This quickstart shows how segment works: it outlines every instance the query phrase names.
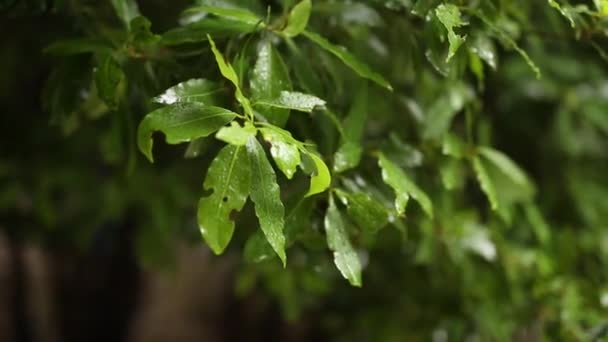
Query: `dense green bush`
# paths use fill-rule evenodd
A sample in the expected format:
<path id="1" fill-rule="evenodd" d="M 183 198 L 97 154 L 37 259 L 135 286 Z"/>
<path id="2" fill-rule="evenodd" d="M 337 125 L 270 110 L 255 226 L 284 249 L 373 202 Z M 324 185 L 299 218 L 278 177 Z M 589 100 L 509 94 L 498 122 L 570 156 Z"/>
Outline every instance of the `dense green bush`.
<path id="1" fill-rule="evenodd" d="M 1 203 L 5 211 L 28 217 L 27 236 L 47 240 L 62 240 L 86 246 L 101 223 L 132 216 L 138 228 L 137 250 L 143 266 L 170 266 L 172 240 L 183 239 L 206 244 L 217 254 L 231 253 L 243 256 L 234 290 L 241 296 L 258 289 L 279 301 L 286 319 L 295 320 L 312 311 L 319 329 L 339 340 L 524 340 L 588 340 L 604 336 L 608 327 L 608 1 L 528 0 L 280 0 L 139 1 L 76 1 L 56 1 L 50 10 L 58 26 L 43 34 L 44 54 L 53 65 L 43 95 L 46 117 L 22 113 L 2 121 L 6 135 L 2 138 Z M 45 2 L 3 2 L 13 16 L 45 8 Z M 4 52 L 1 64 L 8 69 L 17 57 Z M 23 102 L 38 94 L 18 94 Z"/>

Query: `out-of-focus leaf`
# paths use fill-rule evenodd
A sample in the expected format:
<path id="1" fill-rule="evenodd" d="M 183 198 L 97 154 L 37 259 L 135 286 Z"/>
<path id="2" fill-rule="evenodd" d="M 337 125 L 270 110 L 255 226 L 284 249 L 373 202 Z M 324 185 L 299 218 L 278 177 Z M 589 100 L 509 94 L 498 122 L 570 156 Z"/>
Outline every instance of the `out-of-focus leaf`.
<path id="1" fill-rule="evenodd" d="M 433 217 L 433 208 L 432 203 L 426 194 L 413 183 L 403 170 L 402 170 L 396 165 L 382 154 L 379 155 L 379 165 L 382 171 L 382 177 L 384 182 L 394 190 L 396 196 L 395 203 L 395 208 L 400 215 L 403 215 L 410 196 L 416 200 L 420 205 L 425 213 L 430 217 Z"/>
<path id="2" fill-rule="evenodd" d="M 218 139 L 233 145 L 242 146 L 246 145 L 250 138 L 255 137 L 257 130 L 250 122 L 246 122 L 244 126 L 240 126 L 236 121 L 232 121 L 230 126 L 224 126 L 216 133 L 215 137 Z"/>
<path id="3" fill-rule="evenodd" d="M 290 91 L 292 88 L 287 68 L 280 55 L 273 46 L 269 39 L 265 39 L 262 43 L 258 52 L 256 64 L 253 70 L 250 85 L 252 97 L 255 101 L 280 98 L 282 91 Z M 256 103 L 255 108 L 262 113 L 269 122 L 280 127 L 284 126 L 288 119 L 289 115 L 289 109 L 272 106 L 272 107 L 262 104 Z"/>
<path id="4" fill-rule="evenodd" d="M 453 159 L 448 159 L 441 165 L 440 172 L 443 185 L 446 189 L 451 190 L 456 188 L 460 188 L 464 182 L 466 176 L 464 168 L 461 161 Z"/>
<path id="5" fill-rule="evenodd" d="M 239 81 L 238 77 L 236 73 L 230 64 L 226 62 L 223 56 L 216 46 L 215 43 L 211 37 L 207 35 L 210 44 L 217 64 L 219 68 L 222 75 L 232 83 L 235 87 L 235 96 L 237 100 L 242 105 L 245 112 L 249 117 L 253 117 L 253 110 L 250 103 L 249 99 L 243 95 L 242 91 L 239 85 Z"/>
<path id="6" fill-rule="evenodd" d="M 123 22 L 126 28 L 128 28 L 131 21 L 135 18 L 141 15 L 136 0 L 111 0 L 111 2 L 117 15 Z"/>
<path id="7" fill-rule="evenodd" d="M 253 25 L 262 24 L 261 19 L 254 13 L 246 9 L 242 8 L 232 8 L 211 6 L 205 5 L 200 5 L 186 10 L 184 14 L 207 13 L 211 14 L 228 19 L 241 22 L 249 25 Z"/>
<path id="8" fill-rule="evenodd" d="M 312 160 L 315 166 L 316 170 L 311 177 L 309 191 L 307 192 L 306 197 L 314 195 L 323 192 L 328 188 L 331 183 L 331 175 L 327 166 L 323 160 L 315 154 L 309 151 L 306 155 Z"/>
<path id="9" fill-rule="evenodd" d="M 212 106 L 216 104 L 216 96 L 220 93 L 225 91 L 225 89 L 220 87 L 217 83 L 204 79 L 192 79 L 180 83 L 167 89 L 161 94 L 153 99 L 154 102 L 168 105 L 181 102 L 194 102 Z"/>
<path id="10" fill-rule="evenodd" d="M 358 256 L 350 241 L 346 230 L 344 221 L 334 201 L 333 197 L 329 197 L 329 204 L 324 221 L 325 228 L 328 247 L 333 253 L 335 265 L 341 273 L 343 277 L 349 281 L 351 285 L 361 287 L 361 264 Z"/>
<path id="11" fill-rule="evenodd" d="M 231 212 L 240 211 L 244 205 L 248 196 L 250 188 L 250 164 L 244 147 L 231 145 L 226 145 L 218 154 L 209 167 L 204 184 L 205 190 L 213 190 L 212 194 L 199 200 L 198 209 L 198 224 L 203 237 L 209 246 L 216 255 L 222 253 L 230 241 L 234 231 L 234 223 L 231 218 Z"/>
<path id="12" fill-rule="evenodd" d="M 205 19 L 185 26 L 172 29 L 164 33 L 161 38 L 161 43 L 168 46 L 189 43 L 195 43 L 208 40 L 207 35 L 210 35 L 217 38 L 222 38 L 228 36 L 252 32 L 256 27 L 256 25 L 241 22 L 222 18 L 205 18 Z"/>
<path id="13" fill-rule="evenodd" d="M 470 40 L 470 50 L 489 65 L 492 69 L 496 70 L 498 62 L 497 61 L 497 53 L 494 44 L 490 38 L 486 35 L 482 34 L 477 34 L 474 39 Z"/>
<path id="14" fill-rule="evenodd" d="M 246 146 L 251 166 L 251 184 L 250 197 L 254 204 L 256 215 L 259 220 L 260 226 L 267 240 L 281 260 L 284 266 L 286 264 L 285 243 L 285 238 L 283 233 L 284 225 L 284 207 L 281 201 L 279 187 L 276 181 L 276 175 L 261 145 L 253 136 L 248 142 Z"/>
<path id="15" fill-rule="evenodd" d="M 389 213 L 386 207 L 366 193 L 362 192 L 350 193 L 340 190 L 336 192 L 341 201 L 347 208 L 347 213 L 360 228 L 367 232 L 376 233 L 388 223 L 389 217 Z"/>
<path id="16" fill-rule="evenodd" d="M 516 184 L 525 188 L 529 189 L 530 193 L 535 191 L 531 182 L 523 170 L 514 162 L 507 156 L 503 153 L 494 149 L 487 147 L 479 147 L 478 152 L 485 158 L 492 163 L 506 175 Z"/>
<path id="17" fill-rule="evenodd" d="M 362 62 L 349 52 L 344 47 L 330 43 L 327 39 L 315 33 L 306 30 L 301 33 L 309 39 L 338 58 L 349 67 L 362 77 L 369 79 L 381 86 L 392 91 L 392 86 L 379 74 L 371 70 L 370 67 Z"/>
<path id="18" fill-rule="evenodd" d="M 475 156 L 472 160 L 474 170 L 478 181 L 483 191 L 486 195 L 490 203 L 492 210 L 498 210 L 499 205 L 496 192 L 493 184 L 484 165 L 482 159 L 481 161 L 479 157 Z"/>
<path id="19" fill-rule="evenodd" d="M 270 152 L 279 169 L 283 172 L 288 179 L 292 178 L 301 160 L 300 152 L 297 146 L 293 143 L 293 139 L 289 133 L 290 132 L 280 133 L 276 129 L 262 128 L 260 130 L 263 136 L 264 140 L 271 144 Z"/>
<path id="20" fill-rule="evenodd" d="M 576 25 L 573 17 L 571 12 L 562 7 L 557 1 L 553 0 L 547 0 L 549 5 L 554 8 L 558 11 L 567 19 L 573 29 Z"/>
<path id="21" fill-rule="evenodd" d="M 460 11 L 458 7 L 452 4 L 441 4 L 435 9 L 435 13 L 440 22 L 444 25 L 448 33 L 449 49 L 446 61 L 448 63 L 465 40 L 467 36 L 460 36 L 454 32 L 454 28 L 465 26 L 468 24 L 462 21 Z"/>
<path id="22" fill-rule="evenodd" d="M 256 106 L 263 106 L 286 109 L 291 109 L 304 112 L 312 112 L 316 108 L 321 108 L 325 106 L 326 102 L 316 96 L 297 92 L 287 91 L 281 91 L 278 97 L 273 99 L 262 99 L 255 102 Z"/>
<path id="23" fill-rule="evenodd" d="M 210 135 L 235 118 L 236 114 L 226 109 L 218 107 L 208 106 L 198 103 L 178 103 L 158 109 L 146 115 L 140 124 L 138 130 L 138 145 L 140 150 L 151 162 L 153 161 L 152 150 L 152 132 L 159 131 L 163 132 L 167 143 L 174 144 L 190 141 L 194 139 Z"/>
<path id="24" fill-rule="evenodd" d="M 109 108 L 114 110 L 118 108 L 119 100 L 120 102 L 121 92 L 124 88 L 121 84 L 122 82 L 126 82 L 126 77 L 120 65 L 111 55 L 107 55 L 101 62 L 97 69 L 95 71 L 95 82 L 99 97 L 104 101 Z"/>
<path id="25" fill-rule="evenodd" d="M 79 54 L 92 53 L 108 54 L 112 52 L 112 47 L 106 42 L 102 40 L 90 38 L 75 38 L 77 39 L 61 40 L 53 43 L 45 48 L 44 52 L 52 55 L 61 56 L 66 56 Z"/>
<path id="26" fill-rule="evenodd" d="M 425 139 L 435 139 L 440 137 L 448 130 L 455 115 L 463 109 L 465 104 L 472 100 L 473 96 L 473 92 L 468 86 L 461 83 L 454 83 L 446 89 L 446 93 L 437 99 L 428 110 L 425 120 L 425 125 L 422 134 Z"/>
<path id="27" fill-rule="evenodd" d="M 459 137 L 451 133 L 447 133 L 443 138 L 442 149 L 442 154 L 447 155 L 460 159 L 464 157 L 466 153 L 466 145 L 464 141 Z"/>
<path id="28" fill-rule="evenodd" d="M 361 139 L 364 131 L 368 107 L 368 93 L 367 84 L 365 83 L 359 90 L 348 115 L 342 124 L 344 132 L 342 139 L 341 145 L 334 156 L 334 163 L 333 167 L 335 172 L 341 172 L 356 167 L 361 159 L 362 147 Z"/>
<path id="29" fill-rule="evenodd" d="M 252 263 L 258 263 L 269 259 L 275 256 L 276 254 L 266 239 L 262 231 L 258 230 L 252 234 L 245 244 L 243 252 L 243 256 L 246 261 Z"/>
<path id="30" fill-rule="evenodd" d="M 304 31 L 307 25 L 309 19 L 312 6 L 311 0 L 302 0 L 292 9 L 287 20 L 287 24 L 281 32 L 288 37 L 294 37 L 298 35 Z"/>

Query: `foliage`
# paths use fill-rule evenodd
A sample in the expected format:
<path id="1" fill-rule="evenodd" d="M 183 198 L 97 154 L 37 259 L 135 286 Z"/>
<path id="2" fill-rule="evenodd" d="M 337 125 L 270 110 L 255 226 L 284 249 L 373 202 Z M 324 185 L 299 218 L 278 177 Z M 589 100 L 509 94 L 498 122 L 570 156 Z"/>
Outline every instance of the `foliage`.
<path id="1" fill-rule="evenodd" d="M 243 255 L 235 290 L 242 296 L 258 288 L 279 301 L 287 319 L 297 319 L 305 312 L 318 312 L 320 330 L 338 340 L 504 340 L 543 335 L 547 340 L 591 340 L 608 332 L 608 159 L 608 1 L 330 0 L 200 0 L 169 2 L 114 0 L 107 2 L 56 1 L 52 14 L 70 22 L 46 38 L 45 54 L 53 63 L 42 99 L 53 126 L 29 128 L 44 119 L 20 113 L 19 123 L 26 129 L 18 139 L 9 132 L 3 139 L 0 202 L 4 211 L 21 211 L 36 223 L 27 234 L 88 244 L 99 224 L 133 214 L 139 219 L 138 251 L 143 264 L 156 265 L 170 259 L 171 240 L 188 237 L 205 242 L 213 252 Z M 25 139 L 54 136 L 64 134 L 57 145 L 36 146 L 36 156 L 24 158 L 21 148 L 7 149 Z M 11 11 L 27 11 L 21 3 Z"/>

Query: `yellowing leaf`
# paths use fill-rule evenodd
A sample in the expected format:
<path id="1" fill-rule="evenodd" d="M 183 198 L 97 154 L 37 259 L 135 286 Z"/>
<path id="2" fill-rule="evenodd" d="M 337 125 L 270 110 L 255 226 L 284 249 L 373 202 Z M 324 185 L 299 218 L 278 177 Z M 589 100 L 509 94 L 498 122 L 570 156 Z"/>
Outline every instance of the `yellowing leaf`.
<path id="1" fill-rule="evenodd" d="M 310 185 L 309 190 L 305 196 L 308 197 L 322 192 L 328 189 L 328 188 L 331 183 L 331 175 L 327 166 L 323 160 L 314 153 L 308 152 L 307 156 L 311 158 L 315 166 L 316 170 L 312 176 L 310 180 Z"/>

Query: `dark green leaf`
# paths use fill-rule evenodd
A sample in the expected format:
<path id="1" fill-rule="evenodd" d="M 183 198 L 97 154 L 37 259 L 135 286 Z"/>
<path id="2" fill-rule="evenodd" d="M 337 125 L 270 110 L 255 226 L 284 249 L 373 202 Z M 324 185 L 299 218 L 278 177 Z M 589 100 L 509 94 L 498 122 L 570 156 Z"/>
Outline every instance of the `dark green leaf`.
<path id="1" fill-rule="evenodd" d="M 347 213 L 360 228 L 371 233 L 376 233 L 388 223 L 389 217 L 389 213 L 386 207 L 368 194 L 363 192 L 351 193 L 338 190 L 337 194 L 341 201 L 347 208 Z"/>
<path id="2" fill-rule="evenodd" d="M 199 200 L 198 209 L 198 224 L 203 237 L 209 246 L 215 254 L 221 254 L 231 240 L 234 230 L 234 223 L 231 218 L 232 212 L 241 210 L 245 203 L 250 189 L 250 172 L 249 161 L 244 147 L 238 146 L 226 145 L 218 154 L 209 167 L 204 184 L 205 190 L 213 190 L 212 194 Z"/>
<path id="3" fill-rule="evenodd" d="M 164 33 L 161 39 L 161 43 L 165 45 L 175 45 L 189 43 L 195 43 L 208 40 L 206 35 L 211 35 L 217 38 L 252 32 L 256 26 L 254 25 L 228 19 L 220 18 L 206 18 L 203 20 L 190 24 L 186 26 L 172 29 Z"/>
<path id="4" fill-rule="evenodd" d="M 208 106 L 197 103 L 177 103 L 154 111 L 146 115 L 140 124 L 138 130 L 138 145 L 141 152 L 151 161 L 153 161 L 152 150 L 152 133 L 156 131 L 164 132 L 167 143 L 174 144 L 190 141 L 194 139 L 210 135 L 235 118 L 236 114 L 224 108 Z"/>
<path id="5" fill-rule="evenodd" d="M 361 264 L 359 258 L 348 237 L 343 219 L 334 201 L 333 197 L 329 197 L 329 206 L 324 221 L 325 228 L 328 247 L 333 252 L 334 262 L 336 266 L 341 273 L 343 277 L 349 281 L 351 285 L 361 287 Z"/>
<path id="6" fill-rule="evenodd" d="M 251 185 L 250 195 L 255 207 L 255 211 L 260 223 L 260 227 L 264 233 L 267 240 L 270 244 L 285 266 L 286 262 L 284 228 L 284 207 L 281 201 L 279 187 L 276 181 L 276 175 L 261 145 L 253 136 L 246 145 L 251 167 Z"/>
<path id="7" fill-rule="evenodd" d="M 379 85 L 392 91 L 391 85 L 379 74 L 373 71 L 365 64 L 358 59 L 342 46 L 332 44 L 325 38 L 315 33 L 306 30 L 301 33 L 309 39 L 338 58 L 349 67 L 362 77 L 372 80 Z"/>
<path id="8" fill-rule="evenodd" d="M 180 83 L 166 90 L 160 95 L 154 98 L 153 101 L 158 103 L 170 105 L 171 104 L 183 102 L 194 102 L 211 106 L 216 105 L 216 96 L 220 93 L 225 91 L 225 89 L 220 87 L 217 83 L 204 79 L 192 79 Z"/>
<path id="9" fill-rule="evenodd" d="M 303 0 L 296 5 L 291 11 L 288 18 L 287 24 L 281 32 L 288 37 L 294 37 L 298 35 L 304 31 L 307 25 L 310 16 L 312 5 L 311 0 Z"/>
<path id="10" fill-rule="evenodd" d="M 95 71 L 95 82 L 99 96 L 107 105 L 111 109 L 117 110 L 120 99 L 122 90 L 124 90 L 124 85 L 121 86 L 121 83 L 126 81 L 125 75 L 120 65 L 111 55 L 107 55 L 101 62 L 97 69 Z"/>
<path id="11" fill-rule="evenodd" d="M 287 68 L 280 55 L 274 48 L 269 38 L 262 42 L 258 52 L 256 64 L 253 70 L 250 85 L 252 98 L 257 101 L 265 99 L 275 99 L 280 97 L 282 91 L 290 91 L 292 87 Z M 289 109 L 285 108 L 272 107 L 262 104 L 256 103 L 255 108 L 264 115 L 269 122 L 280 127 L 284 126 L 288 119 L 289 115 Z"/>
<path id="12" fill-rule="evenodd" d="M 444 94 L 435 101 L 429 109 L 425 119 L 425 126 L 422 134 L 425 139 L 436 139 L 441 137 L 446 132 L 447 132 L 455 115 L 462 110 L 467 103 L 473 99 L 473 92 L 468 86 L 462 83 L 454 83 L 456 84 L 451 84 Z"/>
<path id="13" fill-rule="evenodd" d="M 516 164 L 507 156 L 503 153 L 494 149 L 487 147 L 479 147 L 478 152 L 485 158 L 492 163 L 506 175 L 516 184 L 525 188 L 529 189 L 530 192 L 534 192 L 533 186 L 531 182 L 523 170 Z"/>

